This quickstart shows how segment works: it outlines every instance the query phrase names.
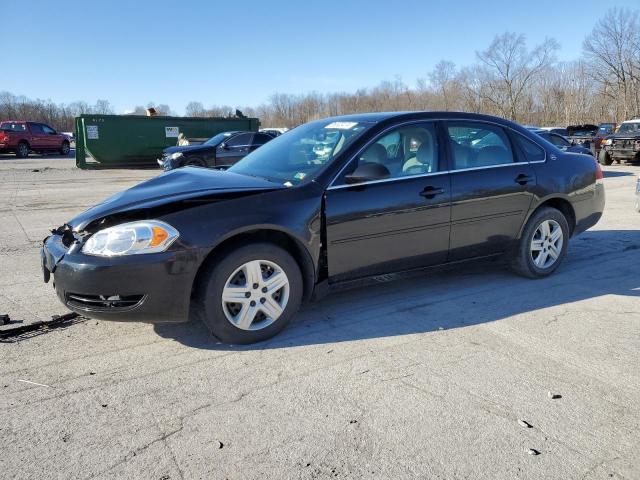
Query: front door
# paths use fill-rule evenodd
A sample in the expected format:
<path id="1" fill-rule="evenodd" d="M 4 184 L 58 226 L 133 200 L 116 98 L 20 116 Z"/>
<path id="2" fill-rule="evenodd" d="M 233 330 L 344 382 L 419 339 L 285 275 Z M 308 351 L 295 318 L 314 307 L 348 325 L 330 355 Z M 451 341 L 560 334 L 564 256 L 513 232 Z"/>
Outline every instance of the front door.
<path id="1" fill-rule="evenodd" d="M 216 166 L 230 166 L 234 164 L 249 153 L 249 148 L 251 144 L 253 133 L 242 133 L 232 137 L 225 141 L 223 146 L 218 147 L 216 150 Z"/>
<path id="2" fill-rule="evenodd" d="M 383 134 L 352 161 L 325 194 L 325 207 L 329 280 L 333 282 L 438 264 L 446 261 L 449 240 L 450 200 L 450 181 L 444 162 L 443 150 L 437 139 L 435 123 L 423 122 L 400 127 Z M 347 183 L 346 175 L 365 163 L 380 163 L 389 170 L 389 177 L 383 180 L 352 184 Z"/>
<path id="3" fill-rule="evenodd" d="M 503 252 L 512 245 L 518 234 L 531 204 L 536 180 L 533 168 L 525 161 L 519 161 L 506 130 L 496 124 L 469 121 L 445 122 L 444 129 L 448 138 L 450 158 L 452 203 L 451 212 L 451 235 L 449 257 L 451 261 Z"/>
<path id="4" fill-rule="evenodd" d="M 36 150 L 47 149 L 47 136 L 44 132 L 42 125 L 37 123 L 29 123 L 30 135 L 30 145 L 31 149 Z"/>

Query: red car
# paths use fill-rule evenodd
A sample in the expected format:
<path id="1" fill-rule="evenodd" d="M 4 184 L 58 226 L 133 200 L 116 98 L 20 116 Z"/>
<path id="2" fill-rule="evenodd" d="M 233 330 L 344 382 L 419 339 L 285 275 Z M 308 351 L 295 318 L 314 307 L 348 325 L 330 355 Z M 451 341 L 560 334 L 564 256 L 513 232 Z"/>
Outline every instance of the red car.
<path id="1" fill-rule="evenodd" d="M 70 151 L 70 140 L 68 136 L 57 132 L 52 128 L 47 125 L 42 123 L 21 121 L 2 121 L 0 124 L 0 153 L 13 152 L 19 158 L 26 158 L 30 151 L 39 152 L 58 152 L 63 155 L 68 155 Z"/>

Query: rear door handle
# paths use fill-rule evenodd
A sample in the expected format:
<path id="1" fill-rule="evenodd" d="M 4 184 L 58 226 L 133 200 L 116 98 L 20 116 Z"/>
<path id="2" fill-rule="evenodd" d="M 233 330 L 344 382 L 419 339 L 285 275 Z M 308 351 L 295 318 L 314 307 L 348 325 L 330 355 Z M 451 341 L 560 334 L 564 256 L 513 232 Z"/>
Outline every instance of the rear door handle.
<path id="1" fill-rule="evenodd" d="M 515 180 L 515 182 L 521 185 L 524 185 L 534 180 L 534 177 L 530 175 L 523 174 L 519 174 L 514 180 Z"/>
<path id="2" fill-rule="evenodd" d="M 437 195 L 442 194 L 444 193 L 444 189 L 430 186 L 426 186 L 420 193 L 420 195 L 424 197 L 429 199 L 433 198 Z"/>

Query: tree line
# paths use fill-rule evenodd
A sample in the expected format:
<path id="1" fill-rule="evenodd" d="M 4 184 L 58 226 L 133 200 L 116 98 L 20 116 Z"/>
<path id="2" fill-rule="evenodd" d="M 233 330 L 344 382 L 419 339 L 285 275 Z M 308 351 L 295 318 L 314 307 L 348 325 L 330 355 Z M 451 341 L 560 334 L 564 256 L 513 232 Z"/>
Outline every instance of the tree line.
<path id="1" fill-rule="evenodd" d="M 460 67 L 448 60 L 441 60 L 426 77 L 417 79 L 414 86 L 407 85 L 400 77 L 382 82 L 377 86 L 351 92 L 292 94 L 274 93 L 265 104 L 254 107 L 239 107 L 245 115 L 259 118 L 264 127 L 293 127 L 311 120 L 336 115 L 375 111 L 427 110 L 464 111 L 498 115 L 524 124 L 555 126 L 585 123 L 618 122 L 640 115 L 640 16 L 637 10 L 613 8 L 609 10 L 596 24 L 583 41 L 581 58 L 568 62 L 558 62 L 556 56 L 560 45 L 550 37 L 537 45 L 529 47 L 523 34 L 508 32 L 499 35 L 483 50 L 477 51 L 475 64 Z M 67 105 L 54 103 L 48 100 L 32 100 L 0 91 L 0 119 L 26 119 L 45 122 L 62 131 L 72 131 L 74 117 L 83 113 L 113 113 L 113 108 L 107 100 L 100 100 L 93 106 L 80 101 Z M 206 107 L 199 101 L 187 104 L 185 115 L 197 117 L 222 117 L 234 115 L 236 107 L 217 105 Z M 171 114 L 170 106 L 149 104 L 161 114 Z M 131 113 L 144 114 L 144 107 L 138 106 Z"/>

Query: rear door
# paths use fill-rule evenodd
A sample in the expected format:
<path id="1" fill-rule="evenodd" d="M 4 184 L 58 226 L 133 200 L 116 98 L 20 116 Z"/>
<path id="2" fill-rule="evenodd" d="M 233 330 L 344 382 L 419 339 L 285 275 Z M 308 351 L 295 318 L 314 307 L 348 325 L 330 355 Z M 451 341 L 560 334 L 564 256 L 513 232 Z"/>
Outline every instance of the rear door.
<path id="1" fill-rule="evenodd" d="M 449 121 L 444 124 L 449 149 L 451 178 L 451 234 L 449 260 L 453 261 L 501 252 L 509 248 L 519 232 L 532 201 L 536 179 L 534 170 L 527 161 L 522 161 L 506 130 L 497 124 L 471 121 Z"/>
<path id="2" fill-rule="evenodd" d="M 216 166 L 228 166 L 232 165 L 248 154 L 254 134 L 249 132 L 245 133 L 241 133 L 231 137 L 224 142 L 224 146 L 221 146 L 216 149 Z"/>
<path id="3" fill-rule="evenodd" d="M 450 186 L 442 145 L 438 140 L 436 124 L 432 122 L 422 122 L 395 128 L 383 134 L 354 158 L 325 194 L 325 209 L 328 265 L 330 281 L 339 281 L 438 264 L 446 261 L 449 240 Z M 345 176 L 363 163 L 380 163 L 390 171 L 387 179 L 356 184 L 346 184 Z"/>
<path id="4" fill-rule="evenodd" d="M 38 123 L 29 122 L 28 124 L 30 131 L 29 142 L 31 149 L 38 150 L 47 149 L 47 137 L 44 132 L 42 125 Z"/>

